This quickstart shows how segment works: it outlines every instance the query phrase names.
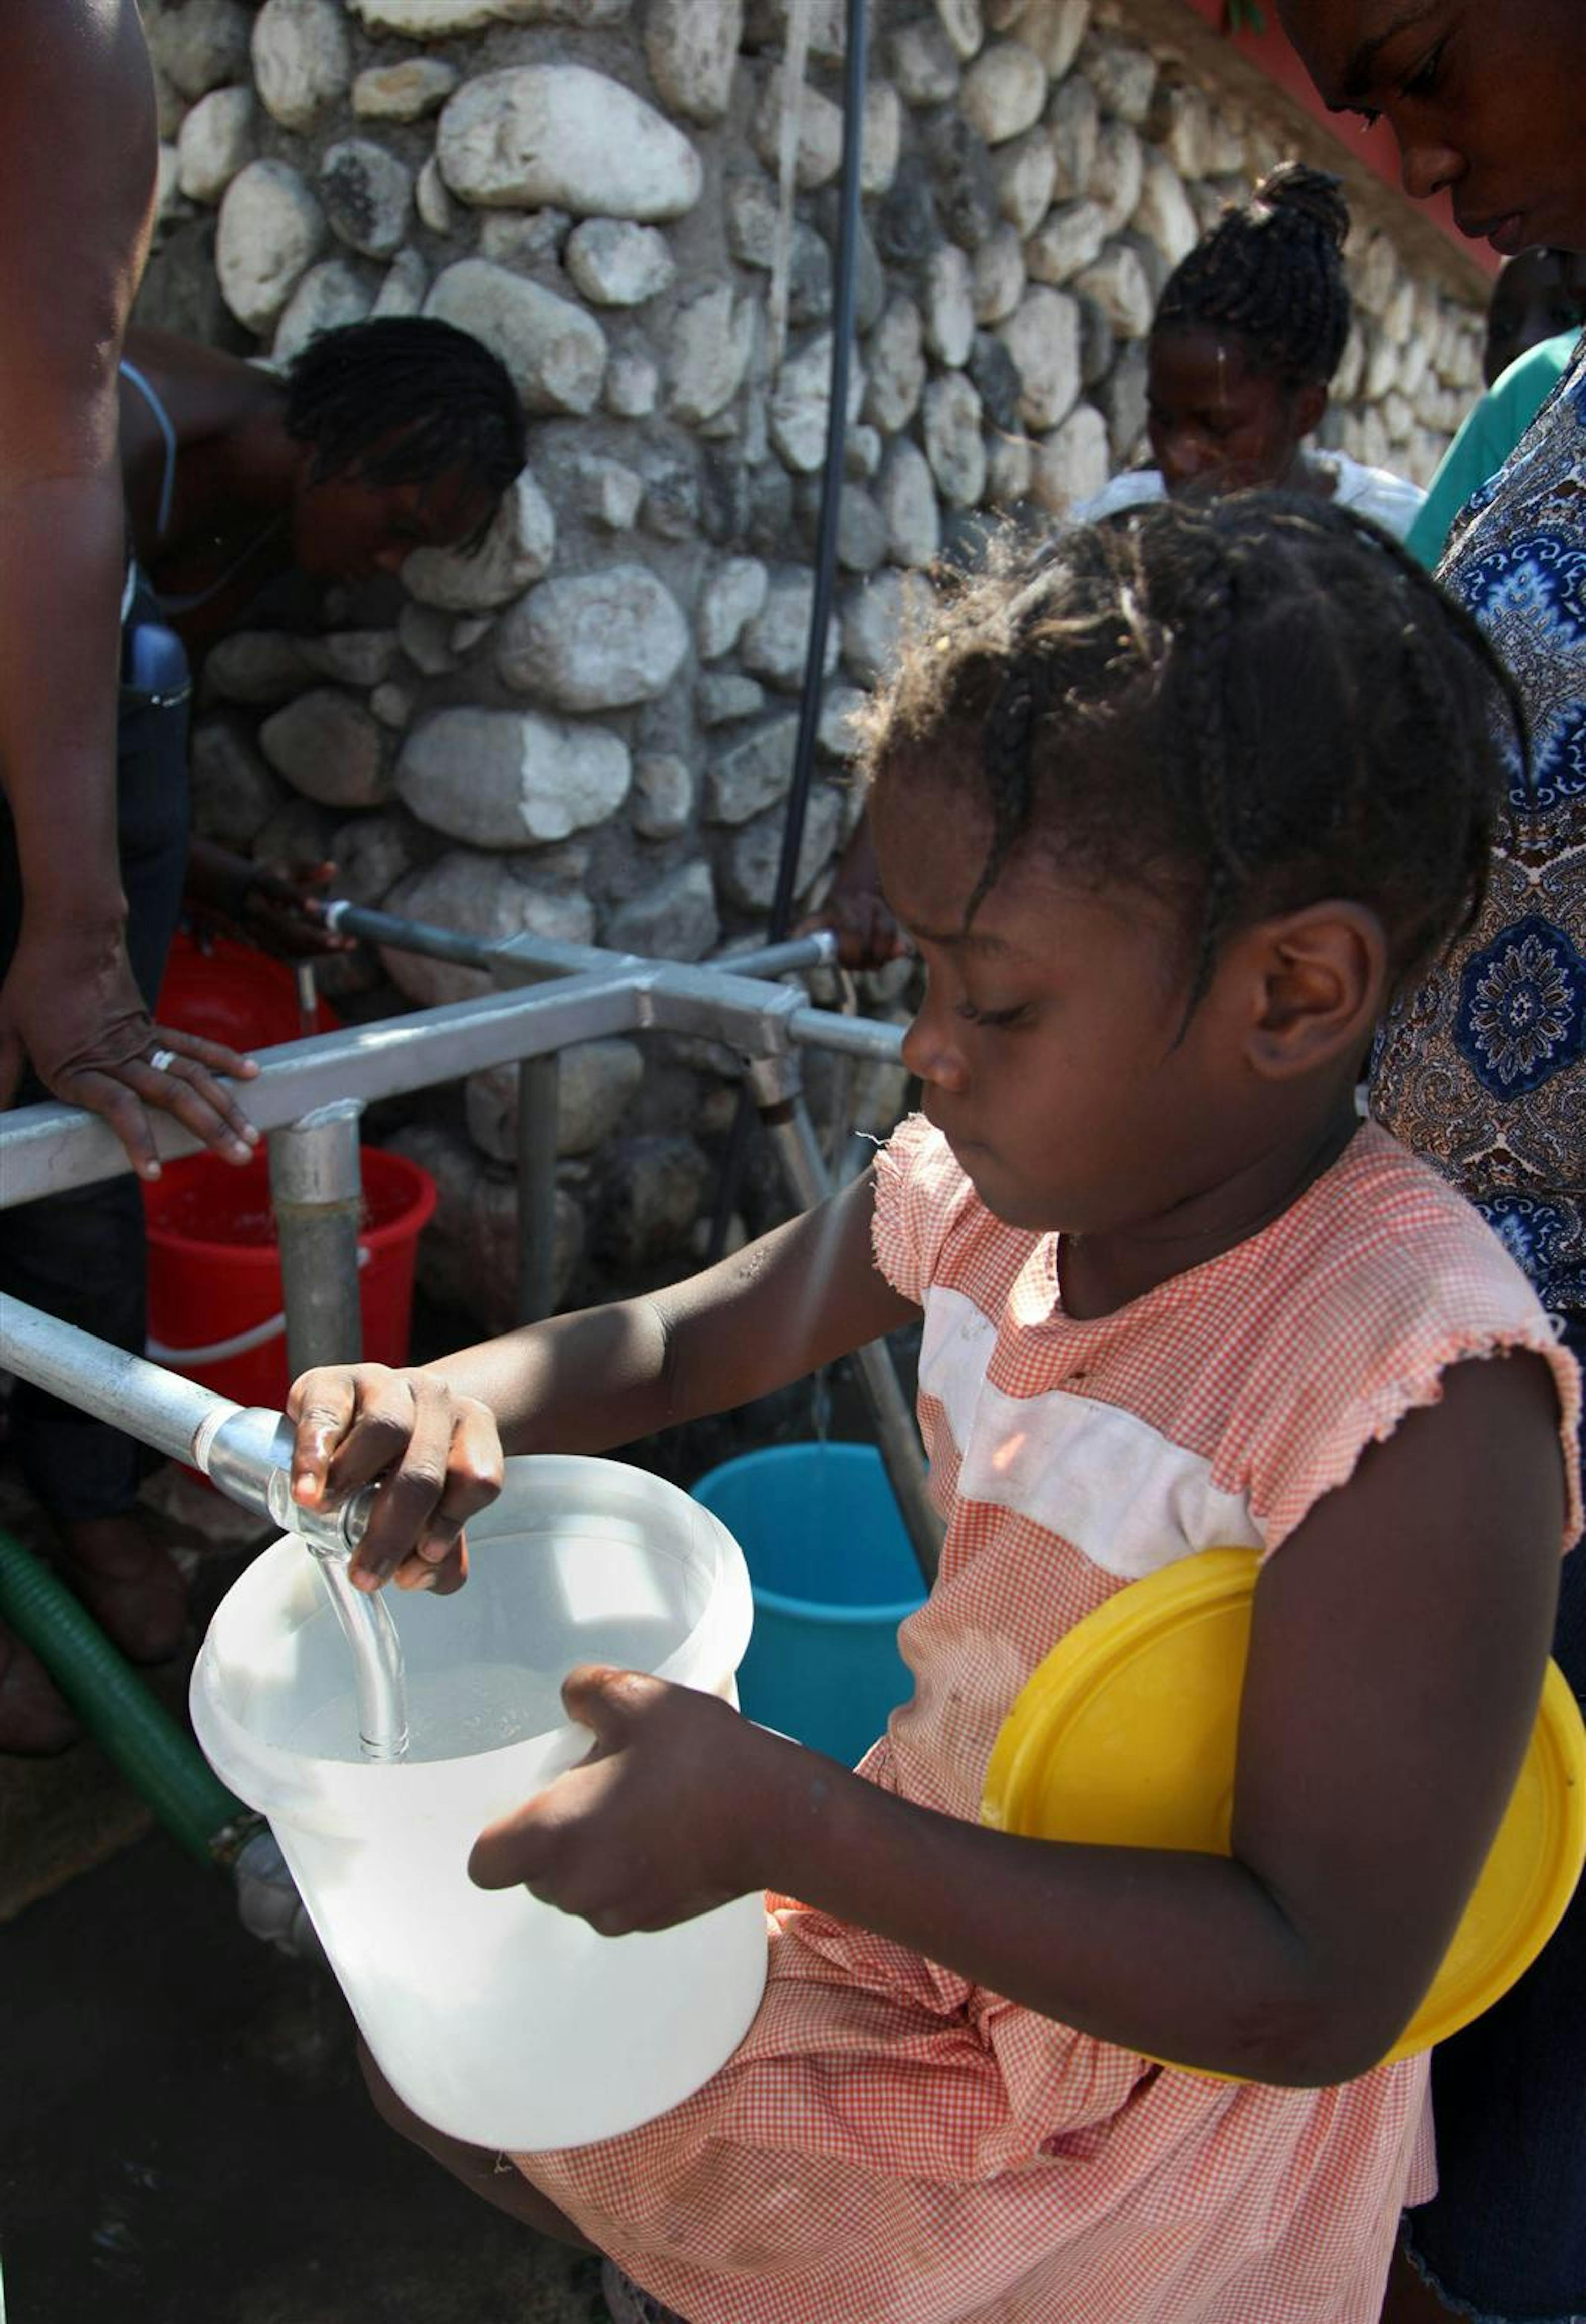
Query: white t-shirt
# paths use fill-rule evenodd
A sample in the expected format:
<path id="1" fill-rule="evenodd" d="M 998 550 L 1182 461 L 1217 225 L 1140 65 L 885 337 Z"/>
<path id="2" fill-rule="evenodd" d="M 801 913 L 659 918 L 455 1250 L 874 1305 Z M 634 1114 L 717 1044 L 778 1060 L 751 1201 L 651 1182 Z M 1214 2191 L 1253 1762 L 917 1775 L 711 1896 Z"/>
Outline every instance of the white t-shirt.
<path id="1" fill-rule="evenodd" d="M 1389 472 L 1360 464 L 1341 450 L 1306 452 L 1306 462 L 1335 477 L 1333 498 L 1337 503 L 1373 521 L 1403 540 L 1426 497 L 1423 489 Z M 1126 473 L 1112 479 L 1102 491 L 1073 510 L 1074 521 L 1086 521 L 1166 497 L 1161 472 L 1148 469 Z"/>

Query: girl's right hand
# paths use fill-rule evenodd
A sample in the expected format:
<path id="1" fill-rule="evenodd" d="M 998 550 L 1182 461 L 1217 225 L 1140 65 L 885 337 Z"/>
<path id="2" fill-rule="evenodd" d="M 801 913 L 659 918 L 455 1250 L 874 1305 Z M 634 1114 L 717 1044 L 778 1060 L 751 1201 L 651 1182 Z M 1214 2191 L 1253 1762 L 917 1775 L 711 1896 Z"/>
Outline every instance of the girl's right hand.
<path id="1" fill-rule="evenodd" d="M 503 1478 L 503 1452 L 494 1416 L 485 1406 L 452 1389 L 444 1379 L 425 1370 L 364 1365 L 313 1369 L 292 1384 L 285 1408 L 296 1429 L 291 1482 L 292 1498 L 306 1509 L 332 1510 L 367 1484 L 378 1483 L 366 1529 L 351 1560 L 350 1574 L 355 1587 L 373 1592 L 393 1577 L 400 1588 L 454 1591 L 467 1578 L 464 1523 L 499 1496 Z"/>

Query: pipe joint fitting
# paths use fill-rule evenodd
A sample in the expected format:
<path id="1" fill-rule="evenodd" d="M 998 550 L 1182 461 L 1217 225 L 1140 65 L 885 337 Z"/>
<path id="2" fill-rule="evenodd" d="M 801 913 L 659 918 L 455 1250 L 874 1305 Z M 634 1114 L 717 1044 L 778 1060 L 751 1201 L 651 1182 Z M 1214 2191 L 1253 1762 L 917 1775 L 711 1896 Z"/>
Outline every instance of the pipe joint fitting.
<path id="1" fill-rule="evenodd" d="M 360 1101 L 345 1099 L 315 1109 L 269 1136 L 272 1199 L 277 1209 L 322 1210 L 362 1204 L 359 1125 L 363 1108 Z"/>
<path id="2" fill-rule="evenodd" d="M 744 1082 L 757 1107 L 763 1112 L 769 1109 L 788 1105 L 802 1093 L 803 1080 L 800 1057 L 794 1049 L 776 1055 L 749 1058 L 745 1065 Z"/>

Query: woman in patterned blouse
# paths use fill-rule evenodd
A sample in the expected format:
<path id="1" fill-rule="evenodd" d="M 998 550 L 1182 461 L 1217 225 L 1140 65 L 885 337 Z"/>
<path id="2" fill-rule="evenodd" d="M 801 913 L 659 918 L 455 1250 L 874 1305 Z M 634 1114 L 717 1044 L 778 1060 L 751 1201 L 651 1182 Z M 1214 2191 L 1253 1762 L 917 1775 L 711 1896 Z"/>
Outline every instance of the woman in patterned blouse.
<path id="1" fill-rule="evenodd" d="M 1518 679 L 1531 722 L 1532 766 L 1516 771 L 1481 915 L 1463 940 L 1390 1015 L 1372 1075 L 1373 1111 L 1474 1200 L 1520 1263 L 1577 1352 L 1586 1342 L 1586 342 L 1506 466 L 1471 500 L 1450 536 L 1439 578 L 1480 622 Z M 1577 0 L 1281 0 L 1281 15 L 1321 92 L 1335 108 L 1386 116 L 1400 143 L 1405 188 L 1421 198 L 1449 188 L 1459 225 L 1508 255 L 1537 244 L 1586 251 L 1586 12 Z M 1434 2058 L 1434 2087 L 1442 2193 L 1408 2220 L 1407 2246 L 1421 2277 L 1468 2317 L 1579 2319 L 1586 2302 L 1586 1892 L 1542 1959 L 1505 2002 Z M 1555 1652 L 1580 1694 L 1586 1676 L 1586 1558 L 1566 1562 Z M 1399 2316 L 1447 2313 L 1407 2283 Z"/>

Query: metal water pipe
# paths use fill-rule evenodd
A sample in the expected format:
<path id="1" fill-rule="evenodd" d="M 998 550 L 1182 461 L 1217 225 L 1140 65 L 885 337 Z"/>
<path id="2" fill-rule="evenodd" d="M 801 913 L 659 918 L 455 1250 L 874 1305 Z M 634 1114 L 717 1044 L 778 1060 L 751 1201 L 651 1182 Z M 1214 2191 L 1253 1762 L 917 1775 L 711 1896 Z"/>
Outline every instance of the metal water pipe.
<path id="1" fill-rule="evenodd" d="M 877 1443 L 927 1588 L 935 1582 L 945 1530 L 944 1521 L 930 1497 L 927 1468 L 918 1434 L 885 1341 L 876 1339 L 855 1350 L 853 1359 L 876 1432 Z M 779 1058 L 752 1062 L 745 1080 L 798 1204 L 806 1210 L 828 1198 L 834 1187 L 802 1095 L 799 1059 L 790 1053 Z"/>
<path id="2" fill-rule="evenodd" d="M 860 224 L 868 33 L 866 0 L 846 0 L 843 151 L 839 190 L 839 222 L 834 264 L 832 355 L 813 591 L 790 786 L 769 926 L 773 945 L 786 936 L 791 915 L 825 687 L 825 662 L 835 584 L 838 536 L 846 448 L 847 405 L 853 336 L 855 256 Z M 754 1100 L 746 1084 L 741 1092 L 724 1157 L 708 1248 L 712 1261 L 724 1254 L 747 1150 Z"/>
<path id="3" fill-rule="evenodd" d="M 363 1108 L 357 1101 L 343 1099 L 312 1110 L 269 1137 L 269 1166 L 272 1203 L 277 1227 L 286 1323 L 288 1372 L 292 1379 L 316 1365 L 357 1362 L 363 1353 L 358 1237 L 363 1208 L 359 1124 Z"/>

